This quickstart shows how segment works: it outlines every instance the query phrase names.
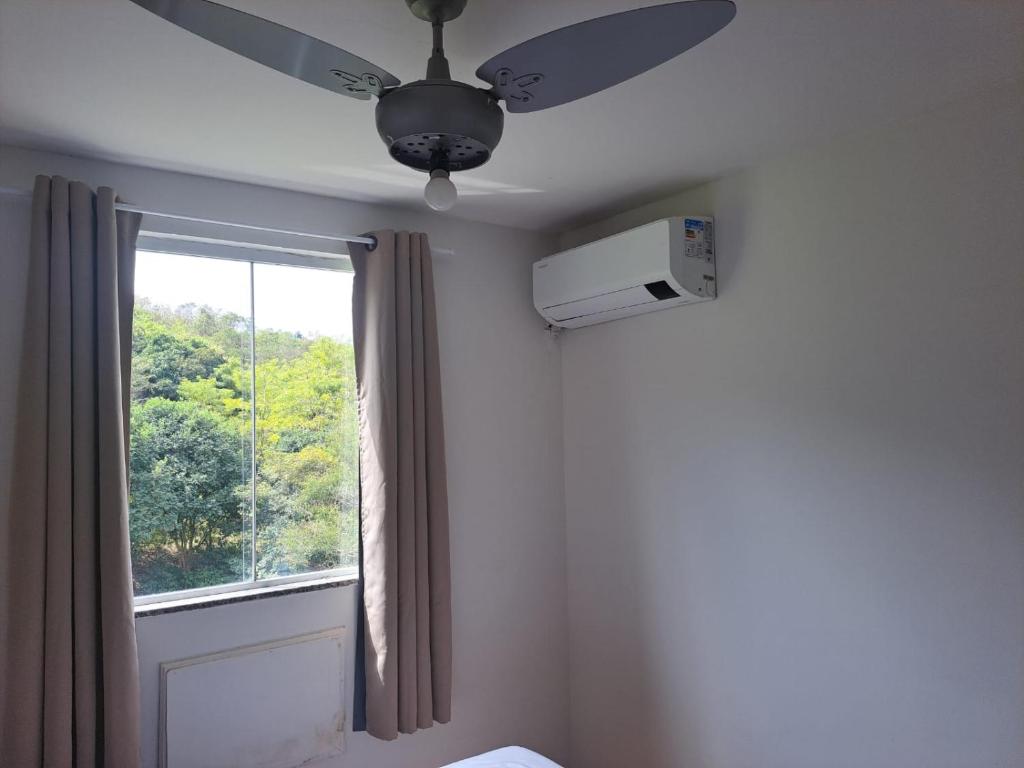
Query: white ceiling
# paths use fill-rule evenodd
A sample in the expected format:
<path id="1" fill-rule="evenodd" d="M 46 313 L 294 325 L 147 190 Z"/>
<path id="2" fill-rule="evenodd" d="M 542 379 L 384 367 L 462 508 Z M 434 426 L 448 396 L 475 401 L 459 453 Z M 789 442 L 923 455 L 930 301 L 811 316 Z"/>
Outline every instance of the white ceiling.
<path id="1" fill-rule="evenodd" d="M 557 229 L 579 224 L 797 147 L 898 120 L 1000 80 L 1024 77 L 1024 3 L 1019 0 L 738 0 L 738 17 L 723 32 L 684 55 L 626 84 L 565 106 L 532 114 L 508 115 L 502 142 L 488 166 L 455 177 L 462 195 L 454 216 L 537 229 Z M 0 0 L 0 141 L 261 183 L 356 199 L 420 205 L 424 176 L 391 162 L 375 131 L 372 103 L 348 99 L 289 78 L 211 45 L 123 0 Z M 388 69 L 405 82 L 421 77 L 430 46 L 430 27 L 411 16 L 402 0 L 230 0 L 230 4 L 337 44 Z M 446 42 L 454 77 L 475 83 L 476 66 L 497 52 L 534 35 L 590 17 L 649 4 L 627 0 L 471 0 L 463 17 L 448 26 Z"/>

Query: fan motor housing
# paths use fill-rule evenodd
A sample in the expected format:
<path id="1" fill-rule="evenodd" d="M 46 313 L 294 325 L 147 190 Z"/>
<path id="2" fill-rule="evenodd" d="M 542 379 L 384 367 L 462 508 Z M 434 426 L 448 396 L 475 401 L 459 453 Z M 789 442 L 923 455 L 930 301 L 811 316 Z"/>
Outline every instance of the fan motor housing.
<path id="1" fill-rule="evenodd" d="M 439 168 L 451 171 L 467 170 L 481 166 L 489 160 L 502 135 L 504 114 L 496 99 L 491 93 L 470 85 L 451 80 L 418 80 L 389 91 L 380 98 L 376 107 L 377 128 L 393 159 L 402 164 L 426 172 Z"/>
<path id="2" fill-rule="evenodd" d="M 443 23 L 455 20 L 464 10 L 468 0 L 405 0 L 414 15 L 423 20 L 434 23 Z"/>

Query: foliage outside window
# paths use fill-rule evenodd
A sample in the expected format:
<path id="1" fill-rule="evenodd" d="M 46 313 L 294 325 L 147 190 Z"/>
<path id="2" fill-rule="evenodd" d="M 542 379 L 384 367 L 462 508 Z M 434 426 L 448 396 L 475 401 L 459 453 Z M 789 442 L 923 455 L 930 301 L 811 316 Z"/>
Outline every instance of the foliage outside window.
<path id="1" fill-rule="evenodd" d="M 351 275 L 337 271 L 140 252 L 137 257 L 131 393 L 130 520 L 133 569 L 136 596 L 263 580 L 357 565 L 358 454 L 354 364 L 350 324 Z"/>

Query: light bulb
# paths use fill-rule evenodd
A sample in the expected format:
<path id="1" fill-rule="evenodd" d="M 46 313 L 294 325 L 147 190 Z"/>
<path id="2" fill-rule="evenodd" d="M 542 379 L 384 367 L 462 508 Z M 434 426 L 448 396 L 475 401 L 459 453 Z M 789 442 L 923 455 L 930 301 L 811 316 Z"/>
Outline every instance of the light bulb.
<path id="1" fill-rule="evenodd" d="M 455 204 L 458 197 L 457 188 L 450 179 L 448 171 L 441 169 L 431 170 L 430 179 L 424 188 L 424 198 L 429 207 L 436 211 L 449 211 Z"/>

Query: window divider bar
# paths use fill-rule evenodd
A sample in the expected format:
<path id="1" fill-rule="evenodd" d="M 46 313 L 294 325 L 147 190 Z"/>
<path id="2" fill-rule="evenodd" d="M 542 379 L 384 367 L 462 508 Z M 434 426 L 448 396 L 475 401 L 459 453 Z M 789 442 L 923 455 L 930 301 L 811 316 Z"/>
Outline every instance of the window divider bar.
<path id="1" fill-rule="evenodd" d="M 255 310 L 255 263 L 250 260 L 250 407 L 251 429 L 251 493 L 250 530 L 251 542 L 250 552 L 251 562 L 251 579 L 254 583 L 257 579 L 256 568 L 256 560 L 257 548 L 256 544 L 257 476 L 257 466 L 256 383 L 256 333 Z"/>

